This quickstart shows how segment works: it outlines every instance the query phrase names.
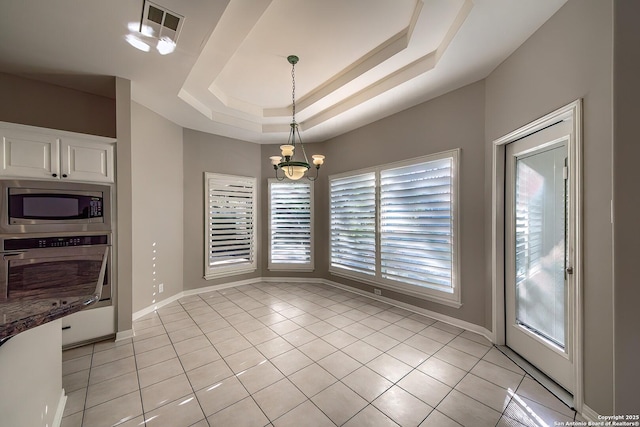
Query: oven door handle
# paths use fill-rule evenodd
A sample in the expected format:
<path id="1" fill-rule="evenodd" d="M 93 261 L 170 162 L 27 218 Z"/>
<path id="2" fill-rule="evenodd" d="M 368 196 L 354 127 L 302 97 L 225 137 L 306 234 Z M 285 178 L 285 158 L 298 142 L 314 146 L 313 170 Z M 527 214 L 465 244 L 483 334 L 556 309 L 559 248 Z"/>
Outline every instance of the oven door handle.
<path id="1" fill-rule="evenodd" d="M 6 259 L 10 257 L 19 256 L 24 254 L 28 251 L 14 251 L 10 252 L 1 252 L 0 254 L 2 255 L 3 259 Z"/>

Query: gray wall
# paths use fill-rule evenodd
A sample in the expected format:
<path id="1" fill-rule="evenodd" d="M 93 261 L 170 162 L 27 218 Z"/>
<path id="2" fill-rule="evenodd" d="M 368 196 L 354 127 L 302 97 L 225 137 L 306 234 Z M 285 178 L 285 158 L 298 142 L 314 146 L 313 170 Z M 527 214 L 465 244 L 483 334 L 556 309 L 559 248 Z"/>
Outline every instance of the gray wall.
<path id="1" fill-rule="evenodd" d="M 640 208 L 640 169 L 637 164 L 640 157 L 640 145 L 638 141 L 638 119 L 640 115 L 640 86 L 637 81 L 640 74 L 640 27 L 637 20 L 640 15 L 640 3 L 634 0 L 618 1 L 614 5 L 614 38 L 615 42 L 614 57 L 614 114 L 613 176 L 614 184 L 614 279 L 614 318 L 615 332 L 614 336 L 615 366 L 614 414 L 640 414 L 640 401 L 637 390 L 640 383 L 640 372 L 637 366 L 640 353 L 640 311 L 637 306 L 640 301 L 640 281 L 638 277 L 638 243 L 640 239 L 640 228 L 638 224 L 638 212 Z"/>
<path id="2" fill-rule="evenodd" d="M 256 177 L 259 184 L 262 180 L 260 166 L 264 160 L 261 156 L 261 147 L 255 144 L 214 135 L 184 128 L 183 139 L 184 185 L 184 252 L 183 259 L 184 271 L 183 276 L 184 290 L 191 290 L 226 283 L 240 281 L 261 276 L 260 262 L 255 273 L 244 274 L 211 280 L 204 280 L 204 209 L 203 178 L 204 172 L 209 172 L 239 176 Z M 258 205 L 260 206 L 262 198 L 258 194 Z M 260 235 L 258 237 L 258 247 L 260 247 Z M 260 222 L 257 229 L 261 229 Z"/>
<path id="3" fill-rule="evenodd" d="M 132 164 L 135 165 L 132 170 L 133 272 L 132 276 L 133 290 L 133 312 L 146 308 L 161 300 L 183 291 L 183 191 L 182 128 L 139 104 L 132 102 Z M 159 284 L 163 284 L 163 294 L 159 293 Z"/>
<path id="4" fill-rule="evenodd" d="M 117 105 L 116 109 L 117 121 L 116 172 L 117 195 L 116 199 L 117 219 L 116 227 L 117 243 L 117 251 L 116 266 L 117 270 L 116 309 L 116 332 L 120 333 L 132 330 L 132 289 L 133 285 L 132 278 L 133 241 L 132 232 L 133 227 L 132 206 L 132 139 L 131 131 L 132 127 L 131 100 L 131 81 L 120 78 L 116 78 Z"/>
<path id="5" fill-rule="evenodd" d="M 380 165 L 457 148 L 461 148 L 460 165 L 460 263 L 461 267 L 460 276 L 463 306 L 458 309 L 403 295 L 395 292 L 383 290 L 383 296 L 457 318 L 477 325 L 486 326 L 486 310 L 485 295 L 491 288 L 485 279 L 484 252 L 484 144 L 484 128 L 485 84 L 480 81 L 328 141 L 316 150 L 326 155 L 326 163 L 321 170 L 322 177 L 316 183 L 316 267 L 330 280 L 373 292 L 373 287 L 328 274 L 328 197 L 328 175 Z"/>
<path id="6" fill-rule="evenodd" d="M 613 341 L 612 232 L 610 220 L 610 201 L 612 197 L 612 42 L 612 2 L 597 0 L 570 0 L 545 24 L 486 79 L 486 176 L 489 183 L 491 170 L 490 153 L 492 141 L 546 114 L 579 98 L 583 98 L 584 133 L 583 137 L 584 187 L 584 369 L 585 403 L 600 414 L 613 414 Z M 486 217 L 485 227 L 490 228 L 490 217 Z M 490 204 L 484 211 L 491 212 Z"/>

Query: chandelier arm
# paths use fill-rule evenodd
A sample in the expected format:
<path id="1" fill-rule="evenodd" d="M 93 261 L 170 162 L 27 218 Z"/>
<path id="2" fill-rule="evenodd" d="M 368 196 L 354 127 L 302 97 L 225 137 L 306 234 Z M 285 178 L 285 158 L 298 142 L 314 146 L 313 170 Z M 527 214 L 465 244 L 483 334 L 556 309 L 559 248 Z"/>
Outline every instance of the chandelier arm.
<path id="1" fill-rule="evenodd" d="M 309 163 L 305 148 L 304 148 L 298 127 L 298 126 L 296 123 L 295 130 L 296 135 L 297 133 L 299 144 L 300 142 L 300 146 L 302 149 L 303 154 L 304 158 L 305 163 Z M 294 138 L 295 140 L 295 136 L 294 134 Z"/>
<path id="2" fill-rule="evenodd" d="M 275 172 L 275 176 L 278 181 L 283 181 L 285 178 L 285 176 L 279 177 L 278 174 L 279 168 L 276 166 L 274 166 Z"/>
<path id="3" fill-rule="evenodd" d="M 316 172 L 315 176 L 312 177 L 312 176 L 307 175 L 307 179 L 311 181 L 316 181 L 318 179 L 319 175 L 319 168 L 321 168 L 317 165 L 315 166 Z"/>

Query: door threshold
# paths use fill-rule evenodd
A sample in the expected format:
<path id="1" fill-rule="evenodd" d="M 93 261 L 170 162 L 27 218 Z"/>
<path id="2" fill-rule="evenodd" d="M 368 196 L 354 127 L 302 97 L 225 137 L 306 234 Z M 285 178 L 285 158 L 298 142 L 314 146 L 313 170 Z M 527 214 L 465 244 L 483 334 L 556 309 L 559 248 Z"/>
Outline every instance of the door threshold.
<path id="1" fill-rule="evenodd" d="M 496 348 L 500 351 L 522 369 L 530 376 L 572 410 L 575 410 L 573 395 L 519 355 L 508 347 L 500 345 L 496 345 Z"/>

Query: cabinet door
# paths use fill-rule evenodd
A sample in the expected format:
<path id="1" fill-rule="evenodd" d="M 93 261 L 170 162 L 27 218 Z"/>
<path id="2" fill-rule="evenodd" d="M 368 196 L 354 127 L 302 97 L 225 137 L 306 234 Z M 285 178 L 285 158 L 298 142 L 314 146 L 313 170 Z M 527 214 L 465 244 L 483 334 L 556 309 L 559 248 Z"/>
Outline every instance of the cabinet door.
<path id="1" fill-rule="evenodd" d="M 87 309 L 81 311 L 62 318 L 62 346 L 68 346 L 99 338 L 110 336 L 115 333 L 115 311 L 112 305 L 107 307 L 103 307 Z"/>
<path id="2" fill-rule="evenodd" d="M 59 155 L 60 139 L 55 136 L 37 133 L 3 129 L 2 136 L 0 175 L 5 176 L 36 178 L 59 178 Z"/>
<path id="3" fill-rule="evenodd" d="M 69 138 L 64 138 L 61 143 L 61 151 L 62 175 L 64 179 L 79 181 L 110 182 L 114 182 L 113 144 L 103 143 L 91 141 L 85 141 Z"/>

